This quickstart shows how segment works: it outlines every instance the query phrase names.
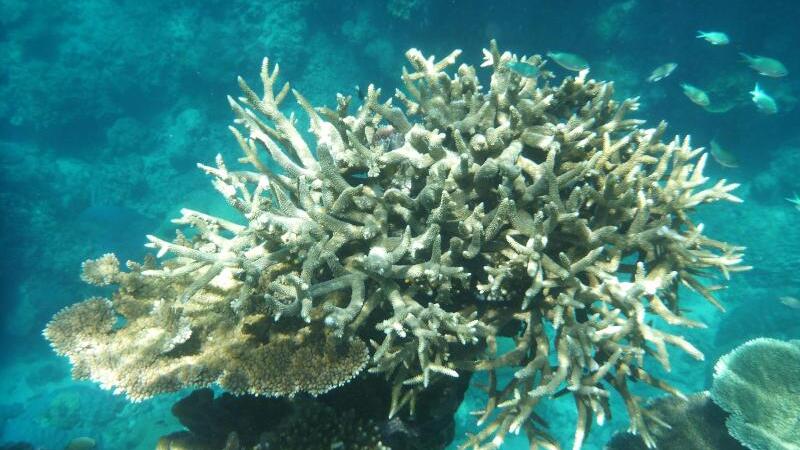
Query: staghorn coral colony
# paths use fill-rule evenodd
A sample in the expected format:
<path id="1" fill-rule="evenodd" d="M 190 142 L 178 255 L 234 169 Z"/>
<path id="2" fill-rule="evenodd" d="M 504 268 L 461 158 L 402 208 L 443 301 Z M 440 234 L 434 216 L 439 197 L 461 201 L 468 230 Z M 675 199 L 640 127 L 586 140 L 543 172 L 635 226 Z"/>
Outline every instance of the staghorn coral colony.
<path id="1" fill-rule="evenodd" d="M 372 85 L 356 109 L 351 98 L 339 94 L 335 109 L 312 107 L 297 91 L 290 92 L 308 115 L 313 139 L 303 137 L 295 118 L 280 109 L 291 88 L 277 85 L 278 68 L 265 59 L 261 69 L 262 95 L 239 78 L 244 97 L 229 100 L 237 119 L 231 130 L 242 149 L 244 168 L 232 168 L 218 155 L 214 166 L 200 165 L 241 219 L 233 221 L 186 209 L 175 222 L 186 227 L 173 241 L 147 236 L 158 255 L 122 269 L 112 254 L 84 263 L 83 278 L 93 284 L 118 286 L 111 299 L 93 298 L 59 311 L 43 332 L 58 353 L 71 359 L 75 378 L 90 379 L 135 401 L 192 386 L 217 384 L 230 393 L 282 397 L 323 394 L 367 372 L 382 375 L 392 384 L 390 416 L 411 411 L 429 386 L 477 372 L 488 372 L 487 403 L 477 414 L 480 431 L 466 442 L 465 448 L 497 449 L 508 433 L 525 432 L 533 445 L 556 446 L 533 411 L 539 402 L 553 395 L 572 394 L 578 414 L 573 448 L 579 448 L 593 421 L 601 424 L 609 414 L 609 397 L 614 390 L 623 398 L 633 430 L 653 445 L 639 398 L 631 392 L 631 382 L 642 382 L 678 396 L 680 392 L 644 368 L 650 357 L 669 370 L 668 346 L 702 360 L 703 354 L 681 336 L 659 329 L 657 325 L 704 326 L 683 316 L 677 292 L 682 284 L 719 307 L 713 293 L 723 286 L 708 281 L 741 269 L 742 249 L 707 237 L 689 215 L 696 206 L 721 200 L 740 202 L 725 179 L 709 185 L 703 171 L 707 155 L 691 146 L 688 138 L 663 141 L 666 124 L 644 129 L 643 121 L 625 117 L 637 108 L 637 99 L 613 100 L 613 84 L 589 79 L 585 71 L 554 84 L 541 56 L 522 57 L 499 51 L 494 41 L 485 52 L 489 86 L 482 85 L 475 66 L 455 65 L 459 50 L 438 61 L 412 48 L 406 54 L 412 68 L 402 70 L 403 89 L 386 101 Z M 513 349 L 499 351 L 498 339 L 511 338 Z M 508 67 L 535 66 L 525 77 Z M 498 377 L 500 369 L 512 370 L 513 378 Z"/>

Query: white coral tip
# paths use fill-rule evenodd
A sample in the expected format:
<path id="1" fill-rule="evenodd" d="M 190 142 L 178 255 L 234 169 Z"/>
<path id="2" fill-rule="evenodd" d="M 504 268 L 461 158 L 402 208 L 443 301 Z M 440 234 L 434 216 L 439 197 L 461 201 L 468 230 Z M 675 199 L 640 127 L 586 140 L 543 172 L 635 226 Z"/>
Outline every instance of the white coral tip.
<path id="1" fill-rule="evenodd" d="M 494 64 L 494 59 L 492 54 L 489 50 L 485 49 L 482 50 L 484 57 L 484 59 L 480 66 L 482 67 L 486 67 L 491 66 Z"/>

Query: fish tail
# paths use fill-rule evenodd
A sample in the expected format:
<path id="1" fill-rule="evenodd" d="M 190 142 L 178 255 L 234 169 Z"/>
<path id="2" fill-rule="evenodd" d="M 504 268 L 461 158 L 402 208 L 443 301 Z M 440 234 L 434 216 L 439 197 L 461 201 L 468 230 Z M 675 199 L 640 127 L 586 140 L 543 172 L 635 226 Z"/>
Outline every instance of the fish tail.
<path id="1" fill-rule="evenodd" d="M 748 62 L 749 63 L 753 59 L 751 55 L 748 54 L 743 52 L 739 52 L 740 56 L 742 56 L 744 62 Z"/>
<path id="2" fill-rule="evenodd" d="M 698 35 L 695 37 L 700 38 L 705 38 L 707 33 L 707 32 L 702 31 L 698 30 Z"/>

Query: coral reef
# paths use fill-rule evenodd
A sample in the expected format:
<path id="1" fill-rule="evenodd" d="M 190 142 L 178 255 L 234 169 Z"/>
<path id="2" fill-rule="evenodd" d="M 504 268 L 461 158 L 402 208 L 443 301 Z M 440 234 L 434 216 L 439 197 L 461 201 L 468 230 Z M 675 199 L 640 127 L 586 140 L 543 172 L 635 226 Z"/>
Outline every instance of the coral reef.
<path id="1" fill-rule="evenodd" d="M 653 437 L 658 450 L 744 450 L 746 449 L 728 434 L 724 424 L 728 414 L 712 401 L 707 391 L 689 396 L 686 400 L 676 397 L 662 397 L 651 401 L 644 407 L 649 416 L 648 420 L 652 422 Z M 648 448 L 640 437 L 626 432 L 616 434 L 606 446 L 606 450 L 644 450 Z"/>
<path id="2" fill-rule="evenodd" d="M 111 299 L 93 298 L 60 311 L 43 332 L 58 353 L 70 357 L 76 378 L 91 379 L 136 401 L 187 387 L 217 384 L 230 393 L 288 397 L 301 393 L 319 395 L 350 382 L 365 370 L 385 377 L 391 385 L 389 416 L 414 409 L 430 389 L 481 370 L 489 373 L 486 407 L 478 412 L 481 429 L 466 446 L 483 449 L 497 448 L 509 432 L 525 431 L 532 444 L 552 445 L 533 409 L 548 396 L 572 394 L 578 412 L 574 448 L 579 448 L 594 419 L 601 425 L 609 412 L 608 398 L 614 390 L 624 399 L 633 432 L 653 444 L 638 397 L 630 391 L 630 382 L 643 382 L 675 395 L 680 393 L 644 368 L 649 357 L 669 369 L 668 345 L 701 360 L 704 355 L 681 336 L 657 328 L 657 323 L 700 328 L 702 324 L 683 317 L 677 287 L 684 284 L 718 307 L 714 292 L 723 286 L 709 280 L 741 269 L 741 248 L 706 237 L 689 215 L 696 206 L 721 200 L 738 201 L 725 179 L 709 186 L 703 172 L 707 158 L 685 138 L 662 142 L 667 124 L 645 129 L 642 121 L 625 117 L 637 108 L 637 99 L 613 100 L 613 84 L 589 79 L 586 72 L 551 84 L 549 72 L 525 78 L 508 69 L 512 61 L 542 67 L 542 56 L 518 57 L 491 43 L 483 66 L 489 66 L 488 88 L 481 85 L 476 68 L 463 64 L 452 70 L 460 50 L 438 60 L 412 48 L 406 55 L 412 67 L 402 73 L 404 90 L 385 102 L 372 85 L 356 109 L 352 98 L 339 95 L 335 108 L 313 108 L 301 94 L 277 84 L 278 68 L 263 60 L 260 95 L 240 78 L 243 97 L 229 100 L 237 121 L 230 129 L 244 152 L 244 168 L 228 166 L 219 154 L 213 166 L 198 165 L 213 178 L 213 185 L 241 217 L 233 221 L 185 208 L 174 222 L 185 227 L 173 241 L 147 236 L 160 261 L 150 256 L 142 263 L 128 262 L 124 272 L 110 255 L 84 264 L 84 280 L 119 286 Z M 307 114 L 314 139 L 305 139 L 294 116 L 280 110 L 290 91 Z M 497 336 L 513 337 L 515 348 L 501 355 L 496 345 Z M 514 378 L 500 386 L 495 371 L 513 369 Z"/>
<path id="3" fill-rule="evenodd" d="M 753 450 L 792 449 L 800 448 L 800 435 L 798 431 L 797 422 L 800 417 L 800 340 L 783 341 L 769 338 L 758 338 L 749 341 L 720 358 L 714 368 L 714 380 L 711 391 L 712 400 L 731 415 L 725 422 L 731 435 L 744 445 Z"/>
<path id="4" fill-rule="evenodd" d="M 386 412 L 389 407 L 391 385 L 379 376 L 363 377 L 329 393 L 312 398 L 306 397 L 294 400 L 248 396 L 234 396 L 224 393 L 215 398 L 210 388 L 196 390 L 176 403 L 171 411 L 188 431 L 175 433 L 162 437 L 162 444 L 187 445 L 192 448 L 222 449 L 231 436 L 236 436 L 239 447 L 254 448 L 259 445 L 286 450 L 293 448 L 320 448 L 327 450 L 338 441 L 345 448 L 390 448 L 394 450 L 430 450 L 446 448 L 454 436 L 454 413 L 462 401 L 469 382 L 466 378 L 454 383 L 441 383 L 432 387 L 420 401 L 419 410 L 415 416 L 396 416 L 388 419 Z"/>

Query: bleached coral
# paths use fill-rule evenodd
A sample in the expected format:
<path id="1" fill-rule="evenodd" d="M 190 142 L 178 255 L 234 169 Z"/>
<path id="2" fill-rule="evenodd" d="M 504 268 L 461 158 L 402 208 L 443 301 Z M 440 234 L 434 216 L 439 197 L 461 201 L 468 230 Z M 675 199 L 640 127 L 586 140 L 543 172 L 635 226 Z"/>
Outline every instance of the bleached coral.
<path id="1" fill-rule="evenodd" d="M 638 108 L 636 99 L 614 101 L 612 84 L 589 79 L 586 71 L 552 85 L 543 77 L 522 77 L 508 67 L 518 57 L 499 51 L 494 43 L 485 52 L 491 70 L 488 87 L 482 86 L 474 67 L 463 64 L 452 70 L 460 50 L 438 60 L 411 49 L 407 54 L 411 67 L 402 71 L 403 90 L 383 102 L 373 85 L 355 111 L 352 98 L 338 95 L 336 108 L 313 108 L 298 92 L 277 84 L 278 70 L 265 59 L 261 69 L 262 95 L 240 79 L 243 98 L 229 99 L 238 125 L 230 128 L 243 151 L 247 168 L 231 168 L 219 155 L 213 166 L 199 165 L 213 177 L 213 186 L 242 217 L 238 223 L 187 209 L 175 222 L 194 230 L 171 241 L 149 236 L 150 246 L 168 259 L 159 264 L 150 259 L 115 278 L 120 288 L 110 303 L 79 304 L 56 316 L 45 332 L 57 351 L 82 369 L 76 374 L 139 399 L 163 392 L 216 383 L 235 393 L 287 396 L 300 392 L 319 394 L 351 380 L 364 368 L 383 375 L 393 384 L 391 415 L 410 408 L 429 385 L 480 371 L 489 372 L 488 403 L 479 413 L 482 429 L 466 446 L 482 449 L 497 448 L 509 432 L 525 431 L 532 442 L 552 446 L 552 440 L 535 424 L 533 410 L 542 399 L 562 391 L 573 394 L 578 414 L 574 447 L 579 448 L 594 419 L 603 424 L 612 389 L 623 397 L 633 430 L 651 442 L 638 400 L 630 391 L 629 381 L 640 381 L 676 395 L 677 390 L 644 369 L 647 356 L 669 369 L 668 346 L 677 347 L 698 360 L 704 356 L 684 338 L 653 326 L 654 314 L 673 326 L 701 327 L 682 315 L 677 286 L 685 285 L 718 306 L 713 294 L 720 286 L 703 280 L 741 269 L 741 248 L 708 238 L 689 215 L 696 206 L 721 200 L 741 201 L 730 193 L 737 185 L 722 180 L 708 187 L 703 171 L 707 157 L 686 138 L 662 142 L 667 124 L 649 128 L 626 115 Z M 112 310 L 126 319 L 120 327 L 91 331 L 91 352 L 69 332 L 82 333 L 76 314 L 108 316 Z M 315 140 L 308 142 L 280 106 L 290 93 L 307 113 Z M 496 348 L 498 336 L 512 337 L 516 347 L 501 355 Z M 501 386 L 497 370 L 511 367 L 515 377 Z M 542 65 L 541 56 L 525 58 L 526 64 Z"/>
<path id="2" fill-rule="evenodd" d="M 84 261 L 82 267 L 81 279 L 86 282 L 98 286 L 105 286 L 114 283 L 120 273 L 119 261 L 113 253 L 107 253 L 97 259 Z"/>

